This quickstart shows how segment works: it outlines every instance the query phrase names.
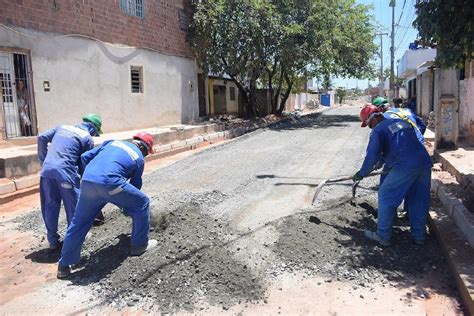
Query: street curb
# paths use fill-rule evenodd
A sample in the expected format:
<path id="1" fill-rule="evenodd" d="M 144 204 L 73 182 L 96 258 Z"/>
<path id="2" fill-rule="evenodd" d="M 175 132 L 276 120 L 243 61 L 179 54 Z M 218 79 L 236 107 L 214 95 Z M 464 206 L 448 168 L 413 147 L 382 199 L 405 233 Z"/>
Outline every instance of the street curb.
<path id="1" fill-rule="evenodd" d="M 0 179 L 0 195 L 3 195 L 11 193 L 15 191 L 16 190 L 15 185 L 13 181 L 9 179 Z"/>
<path id="2" fill-rule="evenodd" d="M 442 216 L 436 212 L 430 211 L 428 218 L 430 224 L 440 245 L 451 271 L 454 276 L 456 284 L 464 304 L 468 310 L 469 315 L 474 315 L 474 264 L 474 252 L 458 228 L 450 217 L 446 215 Z"/>
<path id="3" fill-rule="evenodd" d="M 444 184 L 439 179 L 435 172 L 433 172 L 431 181 L 432 191 L 436 195 L 443 205 L 447 212 L 449 216 L 460 230 L 468 241 L 472 248 L 474 249 L 474 215 L 468 211 L 460 199 L 456 198 L 453 194 L 451 194 Z"/>

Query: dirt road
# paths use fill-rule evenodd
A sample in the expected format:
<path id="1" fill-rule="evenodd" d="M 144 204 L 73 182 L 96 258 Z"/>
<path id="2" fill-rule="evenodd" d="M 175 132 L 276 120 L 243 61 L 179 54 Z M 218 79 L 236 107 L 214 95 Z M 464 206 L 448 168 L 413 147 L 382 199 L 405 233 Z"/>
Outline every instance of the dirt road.
<path id="1" fill-rule="evenodd" d="M 363 228 L 375 228 L 376 189 L 378 178 L 366 179 L 361 183 L 355 200 L 351 201 L 350 181 L 326 186 L 318 197 L 317 205 L 311 206 L 314 189 L 324 178 L 353 174 L 362 163 L 369 131 L 360 127 L 357 106 L 333 109 L 299 122 L 281 123 L 187 157 L 170 165 L 161 167 L 145 176 L 144 191 L 152 198 L 154 214 L 165 214 L 165 224 L 155 228 L 151 235 L 159 240 L 159 247 L 140 257 L 128 257 L 130 221 L 113 206 L 106 208 L 107 224 L 93 229 L 93 235 L 85 244 L 82 261 L 70 281 L 57 281 L 54 276 L 58 254 L 45 250 L 44 231 L 39 210 L 4 214 L 0 228 L 1 233 L 0 246 L 6 250 L 0 262 L 1 284 L 0 312 L 4 314 L 123 313 L 159 312 L 177 314 L 361 314 L 462 315 L 463 311 L 451 277 L 436 240 L 430 234 L 425 247 L 416 247 L 411 243 L 406 223 L 400 221 L 396 228 L 392 247 L 383 249 L 363 239 Z"/>

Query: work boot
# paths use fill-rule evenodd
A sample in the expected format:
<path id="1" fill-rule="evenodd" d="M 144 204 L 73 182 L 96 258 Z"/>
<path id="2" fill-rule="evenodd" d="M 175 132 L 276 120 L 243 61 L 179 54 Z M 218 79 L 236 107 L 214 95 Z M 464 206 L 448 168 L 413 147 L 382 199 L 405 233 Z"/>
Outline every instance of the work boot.
<path id="1" fill-rule="evenodd" d="M 57 278 L 60 279 L 64 279 L 69 277 L 71 273 L 71 269 L 70 266 L 63 266 L 59 264 L 58 265 Z"/>
<path id="2" fill-rule="evenodd" d="M 49 249 L 55 251 L 60 251 L 62 248 L 63 242 L 61 241 L 56 242 L 58 243 L 53 244 L 49 244 Z"/>
<path id="3" fill-rule="evenodd" d="M 147 245 L 136 247 L 138 246 L 132 246 L 131 249 L 130 255 L 133 256 L 139 256 L 143 254 L 145 252 L 157 246 L 158 242 L 158 241 L 154 239 L 150 239 L 147 244 Z"/>
<path id="4" fill-rule="evenodd" d="M 378 243 L 382 246 L 390 246 L 390 240 L 386 240 L 379 237 L 376 232 L 368 230 L 365 230 L 364 233 L 365 237 L 366 237 Z"/>

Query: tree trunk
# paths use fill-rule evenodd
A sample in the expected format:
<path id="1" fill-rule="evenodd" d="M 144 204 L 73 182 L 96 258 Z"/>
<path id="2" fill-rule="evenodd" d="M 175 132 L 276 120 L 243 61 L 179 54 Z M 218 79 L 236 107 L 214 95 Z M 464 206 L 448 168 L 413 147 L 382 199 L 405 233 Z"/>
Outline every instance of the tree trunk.
<path id="1" fill-rule="evenodd" d="M 285 80 L 288 86 L 288 89 L 286 90 L 284 95 L 281 101 L 280 100 L 280 105 L 278 111 L 278 115 L 281 115 L 285 108 L 286 102 L 288 99 L 292 89 L 294 82 L 290 80 L 291 79 L 287 76 L 285 76 Z"/>
<path id="2" fill-rule="evenodd" d="M 268 78 L 268 83 L 270 95 L 271 111 L 272 115 L 277 113 L 278 100 L 278 96 L 281 85 L 281 78 L 280 80 L 276 95 L 273 85 L 273 79 L 277 71 L 277 68 L 278 62 L 276 59 L 273 64 L 273 68 L 271 70 L 267 68 Z"/>
<path id="3" fill-rule="evenodd" d="M 249 117 L 257 117 L 259 116 L 259 112 L 256 106 L 256 80 L 252 78 L 249 84 L 248 107 L 248 114 L 252 115 Z"/>

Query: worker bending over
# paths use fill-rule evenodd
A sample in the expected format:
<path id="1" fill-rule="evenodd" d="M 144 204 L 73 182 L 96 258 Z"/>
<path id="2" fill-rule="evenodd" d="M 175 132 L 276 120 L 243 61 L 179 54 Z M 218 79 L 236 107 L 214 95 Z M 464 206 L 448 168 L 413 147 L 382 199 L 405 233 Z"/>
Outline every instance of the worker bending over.
<path id="1" fill-rule="evenodd" d="M 392 230 L 392 225 L 396 211 L 401 202 L 405 198 L 408 206 L 411 234 L 415 243 L 419 245 L 424 244 L 426 219 L 429 207 L 430 195 L 431 170 L 432 164 L 429 156 L 425 148 L 419 141 L 412 125 L 402 119 L 386 119 L 376 107 L 367 107 L 362 109 L 361 113 L 362 127 L 368 126 L 372 129 L 365 159 L 361 169 L 354 175 L 353 180 L 358 181 L 368 175 L 378 161 L 382 160 L 391 167 L 391 169 L 380 187 L 378 194 L 378 209 L 377 232 L 366 230 L 364 235 L 384 246 L 390 245 Z"/>
<path id="2" fill-rule="evenodd" d="M 43 133 L 38 136 L 38 156 L 42 169 L 40 175 L 40 195 L 42 215 L 46 227 L 48 240 L 50 249 L 60 249 L 61 245 L 60 238 L 58 234 L 58 219 L 62 200 L 63 202 L 69 227 L 74 214 L 79 194 L 80 178 L 82 171 L 79 163 L 81 154 L 93 148 L 94 144 L 93 140 L 91 136 L 98 136 L 101 132 L 102 120 L 97 114 L 88 114 L 83 117 L 83 123 L 77 126 L 65 125 L 58 126 Z"/>
<path id="3" fill-rule="evenodd" d="M 57 278 L 67 278 L 70 274 L 70 265 L 77 264 L 80 260 L 80 252 L 86 235 L 90 229 L 96 216 L 107 203 L 111 203 L 123 209 L 124 212 L 132 218 L 131 249 L 131 255 L 140 255 L 158 244 L 156 240 L 149 240 L 150 213 L 149 206 L 149 198 L 140 190 L 142 186 L 142 177 L 144 169 L 144 157 L 153 152 L 153 136 L 147 133 L 141 132 L 134 136 L 132 142 L 114 140 L 108 141 L 98 147 L 83 154 L 81 158 L 82 164 L 85 169 L 82 179 L 81 192 L 77 206 L 76 212 L 71 224 L 66 233 L 61 255 L 58 265 Z"/>

